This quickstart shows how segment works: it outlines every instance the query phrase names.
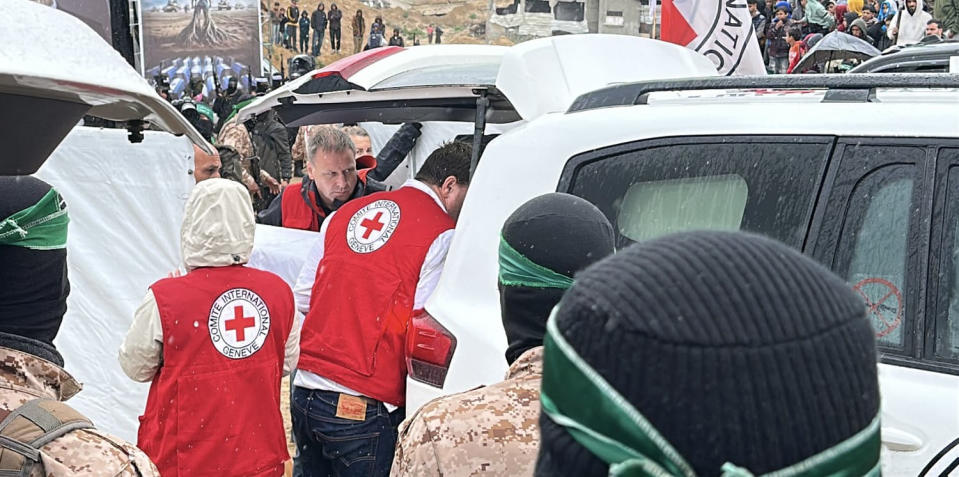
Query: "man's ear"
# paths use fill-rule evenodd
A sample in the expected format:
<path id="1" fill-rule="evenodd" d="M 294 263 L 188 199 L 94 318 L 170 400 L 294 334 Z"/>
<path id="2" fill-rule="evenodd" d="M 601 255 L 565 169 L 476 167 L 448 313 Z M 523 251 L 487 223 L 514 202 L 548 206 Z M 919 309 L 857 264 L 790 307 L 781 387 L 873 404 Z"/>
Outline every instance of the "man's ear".
<path id="1" fill-rule="evenodd" d="M 455 176 L 448 176 L 443 182 L 440 188 L 444 194 L 448 194 L 452 192 L 453 188 L 456 184 L 457 180 Z"/>

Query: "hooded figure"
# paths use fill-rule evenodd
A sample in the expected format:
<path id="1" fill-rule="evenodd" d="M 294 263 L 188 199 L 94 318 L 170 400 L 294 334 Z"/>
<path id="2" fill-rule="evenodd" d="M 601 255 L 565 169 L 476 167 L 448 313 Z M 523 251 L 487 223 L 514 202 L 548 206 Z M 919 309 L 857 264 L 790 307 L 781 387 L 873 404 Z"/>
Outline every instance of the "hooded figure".
<path id="1" fill-rule="evenodd" d="M 562 296 L 576 272 L 612 253 L 615 245 L 615 235 L 606 217 L 591 203 L 570 194 L 550 193 L 533 199 L 516 210 L 505 222 L 502 232 L 499 257 L 500 267 L 499 286 L 502 317 L 508 345 L 505 355 L 508 364 L 512 364 L 525 352 L 541 345 L 545 330 L 546 317 Z M 542 267 L 558 274 L 557 279 L 568 282 L 565 286 L 550 282 L 545 283 L 531 282 L 513 272 L 517 262 L 525 266 Z"/>
<path id="2" fill-rule="evenodd" d="M 196 185 L 187 202 L 181 230 L 181 250 L 187 274 L 158 281 L 151 286 L 120 349 L 119 358 L 124 372 L 133 380 L 143 382 L 153 381 L 139 430 L 138 442 L 160 469 L 163 476 L 220 475 L 282 476 L 285 462 L 288 458 L 282 418 L 278 408 L 280 379 L 295 367 L 298 354 L 299 329 L 294 324 L 293 294 L 284 281 L 272 273 L 245 267 L 252 250 L 255 224 L 249 194 L 240 184 L 224 179 L 209 179 Z"/>
<path id="3" fill-rule="evenodd" d="M 868 28 L 865 21 L 861 18 L 857 18 L 850 23 L 847 33 L 870 43 L 873 44 L 873 39 L 868 36 L 867 32 Z"/>
<path id="4" fill-rule="evenodd" d="M 845 19 L 848 14 L 846 5 L 836 5 L 833 14 L 836 20 L 837 30 L 840 31 L 845 31 L 846 27 Z M 852 17 L 856 17 L 855 13 Z"/>
<path id="5" fill-rule="evenodd" d="M 64 403 L 81 390 L 81 384 L 63 369 L 64 360 L 53 344 L 67 308 L 66 300 L 70 290 L 67 272 L 67 230 L 69 218 L 65 201 L 49 184 L 30 176 L 0 177 L 0 284 L 0 413 L 7 418 L 0 425 L 2 468 L 7 471 L 23 471 L 26 477 L 75 475 L 76 469 L 93 469 L 104 475 L 142 476 L 151 477 L 159 474 L 145 454 L 131 444 L 96 430 L 88 420 Z M 44 427 L 27 425 L 33 422 L 44 423 Z M 32 444 L 34 440 L 46 443 L 36 446 Z"/>
<path id="6" fill-rule="evenodd" d="M 803 254 L 768 238 L 736 232 L 694 232 L 672 235 L 630 247 L 581 272 L 547 324 L 541 394 L 541 445 L 535 475 L 703 476 L 816 475 L 880 476 L 879 392 L 874 331 L 861 297 L 843 280 Z"/>
<path id="7" fill-rule="evenodd" d="M 227 89 L 223 92 L 218 92 L 216 99 L 214 100 L 212 110 L 219 119 L 215 126 L 214 131 L 218 134 L 227 119 L 231 114 L 235 105 L 239 102 L 243 92 L 238 87 L 238 83 L 237 78 L 231 76 L 227 81 Z"/>
<path id="8" fill-rule="evenodd" d="M 895 16 L 897 12 L 896 2 L 892 0 L 883 0 L 880 4 L 878 13 L 877 18 L 880 23 L 884 22 L 887 18 L 891 18 Z"/>
<path id="9" fill-rule="evenodd" d="M 504 381 L 487 387 L 435 400 L 422 408 L 401 427 L 399 443 L 391 472 L 392 476 L 489 475 L 513 476 L 532 474 L 538 446 L 539 387 L 542 367 L 542 347 L 546 320 L 577 272 L 613 252 L 615 240 L 612 227 L 601 211 L 586 200 L 568 194 L 550 193 L 533 199 L 520 206 L 505 222 L 502 232 L 499 257 L 499 282 L 502 318 L 509 345 L 506 355 L 510 368 Z"/>
<path id="10" fill-rule="evenodd" d="M 903 46 L 918 43 L 925 37 L 925 29 L 928 22 L 932 20 L 932 16 L 922 9 L 921 3 L 917 2 L 913 3 L 914 7 L 910 10 L 909 5 L 914 0 L 907 0 L 906 6 L 901 9 L 891 21 L 890 27 L 887 32 L 889 38 L 896 40 L 896 45 Z"/>

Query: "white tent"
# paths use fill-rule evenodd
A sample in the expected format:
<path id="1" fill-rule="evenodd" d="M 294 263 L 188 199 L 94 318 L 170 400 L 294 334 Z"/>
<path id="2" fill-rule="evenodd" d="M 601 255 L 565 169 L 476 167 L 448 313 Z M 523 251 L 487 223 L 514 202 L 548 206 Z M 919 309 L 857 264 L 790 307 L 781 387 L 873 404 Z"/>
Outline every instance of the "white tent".
<path id="1" fill-rule="evenodd" d="M 141 144 L 130 144 L 126 131 L 78 127 L 73 130 L 36 175 L 58 189 L 66 201 L 71 220 L 68 235 L 68 263 L 71 286 L 67 312 L 55 344 L 64 356 L 66 369 L 84 384 L 84 389 L 69 402 L 102 429 L 135 442 L 138 416 L 143 411 L 148 385 L 135 383 L 124 375 L 117 360 L 117 352 L 136 309 L 150 284 L 174 270 L 180 262 L 179 227 L 186 199 L 193 185 L 193 151 L 188 139 L 159 132 L 147 132 Z"/>

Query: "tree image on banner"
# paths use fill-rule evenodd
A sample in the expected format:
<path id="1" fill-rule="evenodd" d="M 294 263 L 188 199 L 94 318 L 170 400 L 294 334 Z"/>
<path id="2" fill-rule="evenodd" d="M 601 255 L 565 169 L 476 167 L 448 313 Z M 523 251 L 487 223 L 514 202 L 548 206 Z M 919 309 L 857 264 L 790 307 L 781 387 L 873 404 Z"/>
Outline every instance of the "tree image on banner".
<path id="1" fill-rule="evenodd" d="M 746 0 L 662 0 L 661 40 L 685 46 L 704 55 L 714 63 L 721 74 L 732 75 L 765 74 L 766 70 L 748 9 Z"/>
<path id="2" fill-rule="evenodd" d="M 178 34 L 177 39 L 180 44 L 188 46 L 214 46 L 219 43 L 233 40 L 232 34 L 226 31 L 219 29 L 210 15 L 210 2 L 213 0 L 191 0 L 193 15 L 192 19 L 187 27 Z"/>

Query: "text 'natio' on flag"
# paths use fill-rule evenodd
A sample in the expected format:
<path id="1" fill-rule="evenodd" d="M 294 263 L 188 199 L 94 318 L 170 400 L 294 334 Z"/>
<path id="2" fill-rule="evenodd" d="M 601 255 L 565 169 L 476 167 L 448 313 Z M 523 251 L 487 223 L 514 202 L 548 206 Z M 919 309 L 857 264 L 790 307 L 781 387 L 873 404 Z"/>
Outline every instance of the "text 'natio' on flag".
<path id="1" fill-rule="evenodd" d="M 765 68 L 746 0 L 662 0 L 661 40 L 681 45 L 703 54 L 715 64 L 719 72 L 724 75 L 765 74 Z"/>

